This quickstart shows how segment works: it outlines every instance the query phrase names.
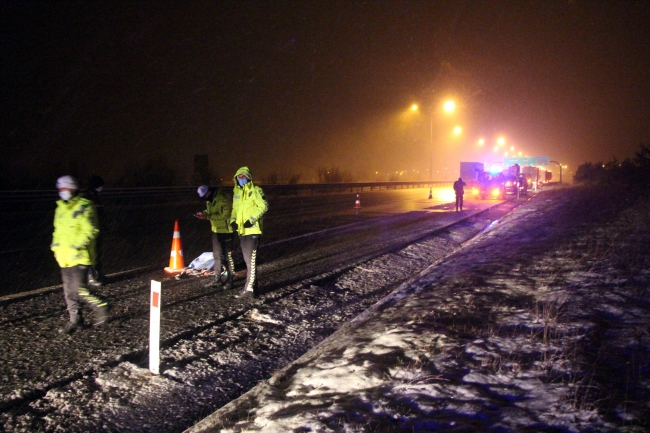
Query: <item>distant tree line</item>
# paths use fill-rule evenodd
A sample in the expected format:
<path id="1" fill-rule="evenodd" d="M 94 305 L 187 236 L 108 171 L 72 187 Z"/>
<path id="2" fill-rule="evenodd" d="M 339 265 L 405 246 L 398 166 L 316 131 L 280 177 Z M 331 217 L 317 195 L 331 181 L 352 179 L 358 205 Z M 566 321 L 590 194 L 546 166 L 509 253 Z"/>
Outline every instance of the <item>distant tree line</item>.
<path id="1" fill-rule="evenodd" d="M 323 167 L 319 167 L 317 171 L 319 183 L 338 183 L 353 182 L 354 180 L 352 174 L 346 171 L 341 170 L 337 167 L 333 167 L 328 169 Z"/>
<path id="2" fill-rule="evenodd" d="M 294 185 L 299 183 L 301 176 L 300 174 L 293 174 L 283 175 L 276 172 L 272 172 L 261 178 L 261 183 L 266 184 L 272 185 L 285 184 Z"/>
<path id="3" fill-rule="evenodd" d="M 54 160 L 44 167 L 34 167 L 29 171 L 15 167 L 0 159 L 0 191 L 54 189 L 57 178 L 63 175 L 71 175 L 80 180 L 82 190 L 85 186 L 85 181 L 95 174 L 103 177 L 108 187 L 128 188 L 137 187 L 164 187 L 202 185 L 200 184 L 217 185 L 224 183 L 219 173 L 208 164 L 196 166 L 190 171 L 179 171 L 164 155 L 151 158 L 130 161 L 116 174 L 110 175 L 100 172 L 95 172 L 92 167 L 80 163 L 76 160 L 63 162 Z M 283 184 L 292 185 L 300 183 L 301 174 L 272 172 L 264 176 L 257 177 L 257 183 L 279 185 Z M 335 175 L 328 178 L 333 182 L 339 178 L 344 178 L 339 169 L 335 168 L 331 170 Z M 232 178 L 230 174 L 225 181 L 227 185 L 232 185 Z"/>
<path id="4" fill-rule="evenodd" d="M 81 188 L 85 188 L 85 181 L 93 174 L 103 177 L 108 187 L 128 188 L 135 187 L 169 187 L 207 184 L 212 185 L 219 185 L 223 183 L 220 174 L 208 164 L 196 166 L 192 171 L 179 171 L 164 155 L 151 158 L 130 161 L 119 172 L 110 174 L 94 171 L 92 167 L 80 163 L 76 160 L 63 162 L 54 160 L 45 167 L 35 167 L 29 172 L 15 168 L 0 160 L 0 190 L 53 189 L 56 179 L 63 175 L 73 175 L 81 181 Z M 380 181 L 378 174 L 366 175 L 359 173 L 353 174 L 336 166 L 328 168 L 324 167 L 317 168 L 317 179 L 310 178 L 307 182 L 328 183 L 348 183 L 358 181 L 358 177 Z M 275 185 L 294 185 L 304 181 L 301 174 L 291 173 L 280 173 L 274 171 L 256 178 L 260 184 Z M 410 173 L 403 177 L 404 172 L 394 172 L 387 175 L 382 181 L 395 181 L 406 180 Z M 230 185 L 232 179 L 229 175 L 226 183 Z M 407 180 L 418 180 L 411 175 Z"/>
<path id="5" fill-rule="evenodd" d="M 631 191 L 641 194 L 649 194 L 650 184 L 650 148 L 645 145 L 641 145 L 634 157 L 619 161 L 615 158 L 606 163 L 586 163 L 579 166 L 574 177 L 574 182 L 586 184 L 597 184 L 618 186 L 622 186 L 627 188 Z"/>
<path id="6" fill-rule="evenodd" d="M 141 187 L 172 186 L 178 184 L 177 174 L 175 171 L 164 157 L 155 157 L 144 162 L 134 161 L 127 165 L 122 175 L 114 182 L 114 186 L 121 187 Z"/>
<path id="7" fill-rule="evenodd" d="M 93 174 L 102 176 L 109 187 L 165 187 L 185 185 L 216 184 L 221 183 L 219 175 L 209 168 L 191 173 L 182 173 L 172 166 L 165 157 L 160 156 L 139 161 L 131 161 L 116 175 L 110 177 L 103 173 L 93 171 L 92 167 L 86 166 L 75 160 L 68 162 L 54 161 L 46 167 L 35 170 L 32 173 L 6 166 L 0 160 L 0 190 L 25 189 L 54 189 L 56 179 L 60 176 L 68 174 L 77 178 L 81 183 L 81 187 L 85 188 L 85 181 Z"/>

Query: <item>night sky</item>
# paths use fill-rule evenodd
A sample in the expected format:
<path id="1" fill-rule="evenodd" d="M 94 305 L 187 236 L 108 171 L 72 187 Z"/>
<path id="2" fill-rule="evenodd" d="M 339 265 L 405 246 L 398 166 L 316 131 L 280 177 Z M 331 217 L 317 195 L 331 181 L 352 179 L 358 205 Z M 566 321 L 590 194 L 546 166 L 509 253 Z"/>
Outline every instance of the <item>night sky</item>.
<path id="1" fill-rule="evenodd" d="M 191 172 L 195 154 L 207 154 L 213 170 L 229 180 L 239 166 L 248 165 L 256 176 L 301 174 L 301 181 L 316 181 L 316 169 L 336 167 L 352 174 L 355 180 L 386 180 L 397 171 L 406 180 L 427 179 L 433 155 L 434 178 L 448 180 L 457 175 L 459 161 L 497 162 L 513 145 L 515 155 L 546 156 L 567 165 L 570 173 L 583 163 L 632 157 L 641 144 L 650 144 L 650 2 L 644 1 L 414 1 L 136 2 L 42 2 L 0 1 L 1 64 L 0 68 L 2 175 L 73 172 L 102 174 L 109 182 L 135 164 L 156 158 L 164 160 L 181 173 Z M 444 114 L 439 107 L 449 97 L 458 105 L 453 115 Z M 503 136 L 506 144 L 494 152 L 495 139 Z M 463 128 L 458 137 L 448 133 L 456 124 Z M 416 113 L 409 109 L 415 102 L 421 107 Z"/>

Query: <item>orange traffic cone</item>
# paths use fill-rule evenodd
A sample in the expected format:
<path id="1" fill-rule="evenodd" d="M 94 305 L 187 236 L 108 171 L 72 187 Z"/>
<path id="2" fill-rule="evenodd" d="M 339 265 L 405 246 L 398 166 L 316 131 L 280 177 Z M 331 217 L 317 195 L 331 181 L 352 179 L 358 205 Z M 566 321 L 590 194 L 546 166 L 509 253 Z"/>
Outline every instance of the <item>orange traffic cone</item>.
<path id="1" fill-rule="evenodd" d="M 354 209 L 359 209 L 361 208 L 360 195 L 358 194 L 357 193 L 356 198 Z"/>
<path id="2" fill-rule="evenodd" d="M 170 258 L 169 267 L 165 267 L 165 272 L 172 273 L 181 273 L 184 269 L 184 263 L 181 242 L 179 226 L 178 220 L 175 221 L 174 230 Z"/>

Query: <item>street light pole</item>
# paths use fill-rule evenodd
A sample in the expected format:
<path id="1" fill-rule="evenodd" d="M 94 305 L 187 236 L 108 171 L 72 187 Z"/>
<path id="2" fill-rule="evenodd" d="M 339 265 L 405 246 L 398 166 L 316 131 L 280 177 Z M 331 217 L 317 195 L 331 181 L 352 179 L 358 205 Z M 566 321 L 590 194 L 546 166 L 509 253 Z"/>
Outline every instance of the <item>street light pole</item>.
<path id="1" fill-rule="evenodd" d="M 433 127 L 433 117 L 436 110 L 432 107 L 429 113 L 430 117 L 430 144 L 431 148 L 430 171 L 429 169 L 430 177 L 430 186 L 429 199 L 432 199 L 433 168 L 434 150 Z M 444 110 L 448 113 L 452 113 L 455 109 L 455 104 L 453 100 L 447 100 L 444 105 Z M 418 106 L 414 103 L 411 108 L 412 111 L 418 111 Z"/>
<path id="2" fill-rule="evenodd" d="M 429 199 L 432 199 L 432 188 L 433 176 L 432 171 L 434 155 L 433 134 L 433 109 L 430 114 L 430 144 L 431 150 L 430 171 L 430 183 L 431 181 L 430 188 Z"/>

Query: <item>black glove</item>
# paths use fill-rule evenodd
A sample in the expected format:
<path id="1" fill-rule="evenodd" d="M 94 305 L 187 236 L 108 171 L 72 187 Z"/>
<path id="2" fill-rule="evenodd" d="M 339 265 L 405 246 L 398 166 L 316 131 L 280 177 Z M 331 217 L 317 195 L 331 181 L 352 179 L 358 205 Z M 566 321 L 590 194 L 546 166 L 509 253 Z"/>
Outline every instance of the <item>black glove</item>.
<path id="1" fill-rule="evenodd" d="M 253 225 L 254 224 L 249 221 L 251 220 L 247 220 L 244 224 L 244 228 L 251 228 Z"/>
<path id="2" fill-rule="evenodd" d="M 238 224 L 236 222 L 232 222 L 231 225 L 232 228 L 234 232 L 238 231 Z"/>

